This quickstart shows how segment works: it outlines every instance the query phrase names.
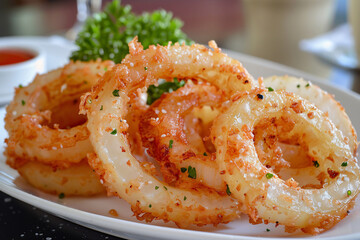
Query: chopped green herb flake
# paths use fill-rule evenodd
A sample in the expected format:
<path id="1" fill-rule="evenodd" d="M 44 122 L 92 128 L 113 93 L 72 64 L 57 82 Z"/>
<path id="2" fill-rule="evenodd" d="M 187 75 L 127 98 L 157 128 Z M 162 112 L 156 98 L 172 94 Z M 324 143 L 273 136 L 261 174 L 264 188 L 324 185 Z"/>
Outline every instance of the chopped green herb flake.
<path id="1" fill-rule="evenodd" d="M 107 71 L 109 69 L 106 67 L 105 66 L 104 71 Z"/>
<path id="2" fill-rule="evenodd" d="M 267 228 L 266 231 L 269 232 L 270 232 L 270 229 Z"/>
<path id="3" fill-rule="evenodd" d="M 320 166 L 318 162 L 319 161 L 313 161 L 313 165 L 317 168 Z"/>
<path id="4" fill-rule="evenodd" d="M 228 184 L 226 184 L 226 188 L 227 186 L 226 191 L 227 195 L 229 195 L 230 197 L 231 193 L 231 192 L 229 188 Z"/>
<path id="5" fill-rule="evenodd" d="M 64 193 L 60 193 L 58 196 L 60 200 L 61 199 L 65 198 L 65 194 Z"/>
<path id="6" fill-rule="evenodd" d="M 113 129 L 113 131 L 109 134 L 116 135 L 117 133 L 117 129 Z"/>
<path id="7" fill-rule="evenodd" d="M 21 100 L 22 107 L 23 106 L 27 103 L 23 100 Z"/>
<path id="8" fill-rule="evenodd" d="M 159 186 L 155 186 L 155 190 L 158 190 L 159 188 Z"/>
<path id="9" fill-rule="evenodd" d="M 147 99 L 147 104 L 150 105 L 154 102 L 161 97 L 162 94 L 168 92 L 175 91 L 179 88 L 184 86 L 185 85 L 185 81 L 184 80 L 178 81 L 175 77 L 173 82 L 165 82 L 158 85 L 157 87 L 154 85 L 149 86 L 148 90 L 147 91 L 148 96 Z"/>
<path id="10" fill-rule="evenodd" d="M 297 88 L 300 88 L 300 84 L 299 85 L 298 83 Z"/>
<path id="11" fill-rule="evenodd" d="M 307 87 L 311 86 L 310 85 L 310 83 L 308 83 L 304 86 Z"/>
<path id="12" fill-rule="evenodd" d="M 267 179 L 271 179 L 273 176 L 273 174 L 271 173 L 267 173 L 266 176 Z"/>
<path id="13" fill-rule="evenodd" d="M 113 96 L 117 97 L 121 96 L 119 94 L 119 90 L 116 89 L 112 92 Z"/>
<path id="14" fill-rule="evenodd" d="M 169 148 L 170 150 L 173 146 L 173 142 L 175 141 L 171 140 L 169 142 Z"/>
<path id="15" fill-rule="evenodd" d="M 269 87 L 267 88 L 269 92 L 273 92 L 275 90 L 271 87 Z"/>
<path id="16" fill-rule="evenodd" d="M 149 204 L 149 208 L 153 207 L 151 206 L 153 205 Z"/>
<path id="17" fill-rule="evenodd" d="M 187 171 L 187 168 L 183 167 L 182 166 L 181 171 L 183 173 Z"/>
<path id="18" fill-rule="evenodd" d="M 166 191 L 168 190 L 166 186 L 163 186 Z"/>
<path id="19" fill-rule="evenodd" d="M 148 70 L 148 67 L 144 67 L 144 70 Z"/>
<path id="20" fill-rule="evenodd" d="M 208 155 L 205 151 L 203 154 L 204 156 L 208 156 Z"/>
<path id="21" fill-rule="evenodd" d="M 344 167 L 345 167 L 349 164 L 346 162 L 342 162 L 341 166 Z"/>
<path id="22" fill-rule="evenodd" d="M 352 194 L 351 190 L 348 190 L 347 193 L 348 197 L 349 196 Z"/>
<path id="23" fill-rule="evenodd" d="M 188 168 L 188 177 L 194 179 L 196 179 L 196 169 L 190 166 Z"/>
<path id="24" fill-rule="evenodd" d="M 101 105 L 100 110 L 103 110 L 103 105 Z"/>
<path id="25" fill-rule="evenodd" d="M 187 197 L 185 195 L 184 197 L 184 201 L 186 201 Z"/>
<path id="26" fill-rule="evenodd" d="M 21 84 L 20 83 L 18 87 L 20 88 L 23 88 L 23 85 Z"/>

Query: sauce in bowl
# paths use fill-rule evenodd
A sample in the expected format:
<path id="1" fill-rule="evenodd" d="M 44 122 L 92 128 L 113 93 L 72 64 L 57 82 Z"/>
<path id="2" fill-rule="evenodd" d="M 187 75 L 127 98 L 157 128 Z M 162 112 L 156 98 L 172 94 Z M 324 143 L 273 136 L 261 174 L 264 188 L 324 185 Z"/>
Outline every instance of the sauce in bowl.
<path id="1" fill-rule="evenodd" d="M 29 60 L 35 57 L 36 56 L 32 53 L 28 51 L 21 49 L 0 49 L 0 66 L 5 65 L 7 65 L 19 63 Z"/>

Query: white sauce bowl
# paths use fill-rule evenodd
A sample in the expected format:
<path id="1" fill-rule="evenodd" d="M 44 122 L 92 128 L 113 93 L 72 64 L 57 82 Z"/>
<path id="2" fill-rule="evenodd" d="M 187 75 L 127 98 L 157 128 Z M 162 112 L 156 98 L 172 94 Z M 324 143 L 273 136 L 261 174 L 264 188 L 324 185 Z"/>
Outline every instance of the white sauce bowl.
<path id="1" fill-rule="evenodd" d="M 0 66 L 0 95 L 7 94 L 14 94 L 14 88 L 20 85 L 25 86 L 32 81 L 37 74 L 41 74 L 45 72 L 45 53 L 41 49 L 31 46 L 24 45 L 18 44 L 12 44 L 9 42 L 0 44 L 0 49 L 11 49 L 22 50 L 26 52 L 31 53 L 34 57 L 28 60 L 22 62 Z"/>

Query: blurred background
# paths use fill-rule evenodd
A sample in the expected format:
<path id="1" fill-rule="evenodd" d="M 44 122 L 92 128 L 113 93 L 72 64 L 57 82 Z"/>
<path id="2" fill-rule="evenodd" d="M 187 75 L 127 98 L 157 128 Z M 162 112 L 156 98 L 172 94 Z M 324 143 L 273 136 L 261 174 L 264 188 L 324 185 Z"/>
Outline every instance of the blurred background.
<path id="1" fill-rule="evenodd" d="M 338 27 L 347 22 L 347 0 L 225 0 L 122 0 L 122 4 L 130 4 L 134 12 L 139 13 L 161 9 L 173 12 L 174 16 L 181 19 L 184 23 L 183 31 L 192 39 L 197 42 L 206 44 L 210 40 L 215 40 L 220 47 L 263 58 L 296 68 L 326 79 L 339 85 L 360 92 L 360 78 L 357 70 L 340 67 L 327 59 L 317 57 L 313 54 L 300 49 L 300 41 L 306 39 L 312 39 Z M 73 0 L 0 0 L 0 36 L 35 36 L 64 35 L 73 26 L 77 18 L 77 2 Z M 110 0 L 104 0 L 100 3 L 104 6 Z"/>
<path id="2" fill-rule="evenodd" d="M 220 47 L 266 59 L 310 73 L 323 79 L 341 88 L 348 88 L 360 94 L 360 73 L 358 63 L 351 65 L 354 61 L 354 48 L 348 48 L 352 43 L 351 30 L 347 24 L 347 4 L 352 0 L 294 0 L 122 0 L 122 4 L 130 4 L 134 12 L 140 14 L 145 11 L 151 11 L 159 9 L 165 9 L 184 22 L 183 31 L 196 42 L 207 44 L 209 40 L 215 40 Z M 0 0 L 0 37 L 13 36 L 48 36 L 57 35 L 65 37 L 76 24 L 77 19 L 84 19 L 83 15 L 78 16 L 78 6 L 76 0 Z M 0 191 L 0 228 L 6 239 L 46 239 L 66 239 L 115 239 L 114 237 L 92 231 L 46 213 L 38 209 L 14 199 Z M 101 3 L 103 7 L 111 0 L 92 0 Z M 319 54 L 310 53 L 308 49 L 319 50 Z M 354 14 L 359 15 L 360 9 L 354 8 Z"/>

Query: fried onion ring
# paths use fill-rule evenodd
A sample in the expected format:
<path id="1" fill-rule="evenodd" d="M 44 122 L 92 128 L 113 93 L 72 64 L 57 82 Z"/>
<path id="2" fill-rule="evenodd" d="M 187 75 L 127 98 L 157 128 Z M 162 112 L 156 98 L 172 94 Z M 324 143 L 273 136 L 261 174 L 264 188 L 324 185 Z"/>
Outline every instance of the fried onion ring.
<path id="1" fill-rule="evenodd" d="M 267 222 L 279 223 L 286 226 L 288 230 L 295 228 L 314 234 L 318 233 L 330 228 L 346 216 L 349 209 L 353 207 L 354 201 L 359 192 L 359 167 L 350 147 L 344 140 L 342 134 L 323 112 L 307 101 L 290 93 L 280 92 L 264 92 L 260 94 L 243 94 L 233 99 L 237 99 L 227 111 L 215 120 L 212 131 L 212 135 L 216 148 L 217 154 L 216 159 L 221 170 L 225 171 L 224 177 L 231 190 L 232 196 L 245 204 L 246 212 L 256 222 L 261 219 Z M 295 138 L 307 144 L 309 155 L 316 159 L 317 163 L 316 167 L 321 171 L 324 183 L 321 189 L 303 189 L 282 179 L 259 161 L 254 144 L 253 129 L 261 119 L 268 119 L 272 121 L 278 119 L 284 119 L 293 123 L 286 132 L 287 139 Z M 347 162 L 347 167 L 342 166 L 342 162 Z"/>
<path id="2" fill-rule="evenodd" d="M 26 87 L 21 87 L 17 88 L 13 101 L 8 105 L 5 120 L 5 129 L 9 132 L 9 137 L 6 141 L 7 145 L 5 152 L 8 164 L 16 169 L 28 161 L 36 161 L 56 167 L 64 168 L 68 167 L 73 163 L 78 163 L 86 158 L 87 153 L 92 152 L 92 147 L 88 138 L 89 134 L 86 125 L 86 118 L 77 115 L 80 95 L 90 89 L 104 72 L 112 67 L 113 63 L 109 61 L 102 62 L 98 61 L 86 63 L 80 62 L 70 63 L 61 68 L 42 75 L 37 75 L 32 83 Z"/>
<path id="3" fill-rule="evenodd" d="M 176 183 L 177 187 L 184 181 L 189 180 L 187 173 L 181 173 L 181 168 L 186 169 L 190 166 L 196 169 L 196 178 L 189 181 L 194 183 L 190 185 L 195 188 L 195 183 L 200 183 L 205 185 L 218 191 L 226 192 L 226 186 L 219 173 L 216 163 L 209 153 L 206 155 L 206 149 L 201 138 L 197 132 L 193 131 L 190 136 L 186 132 L 187 126 L 184 119 L 195 107 L 200 108 L 204 106 L 215 107 L 220 107 L 221 103 L 225 100 L 225 96 L 213 86 L 206 84 L 194 84 L 190 82 L 183 87 L 171 93 L 162 95 L 162 97 L 152 104 L 145 114 L 141 116 L 140 130 L 144 146 L 148 148 L 149 155 L 156 159 L 160 165 L 162 174 L 166 183 Z M 196 137 L 201 139 L 197 139 L 197 147 L 191 145 L 190 137 L 195 138 Z M 171 146 L 168 145 L 171 141 Z"/>
<path id="4" fill-rule="evenodd" d="M 49 165 L 34 161 L 30 161 L 21 166 L 17 169 L 20 175 L 29 183 L 36 188 L 48 193 L 55 194 L 59 194 L 63 193 L 67 196 L 89 196 L 105 192 L 104 188 L 100 182 L 98 177 L 90 167 L 86 160 L 79 163 L 73 164 L 69 168 L 61 169 L 55 169 Z"/>
<path id="5" fill-rule="evenodd" d="M 78 113 L 81 94 L 89 90 L 106 70 L 111 68 L 114 64 L 110 61 L 95 61 L 86 63 L 80 62 L 72 62 L 61 68 L 42 75 L 37 75 L 32 83 L 26 87 L 17 88 L 13 101 L 8 105 L 5 120 L 5 127 L 10 136 L 6 140 L 7 146 L 5 150 L 8 165 L 18 170 L 20 174 L 33 186 L 49 193 L 63 193 L 67 195 L 92 195 L 104 192 L 99 180 L 87 163 L 87 154 L 94 151 L 88 138 L 89 132 L 86 126 L 86 118 Z"/>
<path id="6" fill-rule="evenodd" d="M 254 80 L 247 72 L 240 63 L 226 56 L 214 44 L 210 44 L 216 49 L 212 50 L 200 45 L 184 46 L 177 44 L 170 46 L 151 46 L 145 51 L 136 38 L 129 45 L 130 53 L 122 62 L 107 73 L 93 90 L 82 97 L 81 110 L 88 115 L 88 127 L 91 132 L 90 139 L 98 157 L 93 157 L 90 163 L 103 180 L 108 192 L 119 196 L 131 204 L 132 209 L 137 217 L 149 221 L 156 219 L 170 220 L 183 227 L 192 224 L 200 225 L 226 223 L 238 217 L 237 208 L 237 202 L 228 197 L 221 196 L 212 190 L 207 188 L 187 190 L 172 187 L 156 178 L 144 170 L 131 153 L 127 137 L 128 124 L 124 121 L 128 110 L 129 96 L 140 88 L 146 88 L 151 84 L 155 84 L 158 79 L 192 78 L 209 82 L 229 93 L 237 91 L 251 90 L 255 84 Z M 103 111 L 98 110 L 103 105 Z"/>

